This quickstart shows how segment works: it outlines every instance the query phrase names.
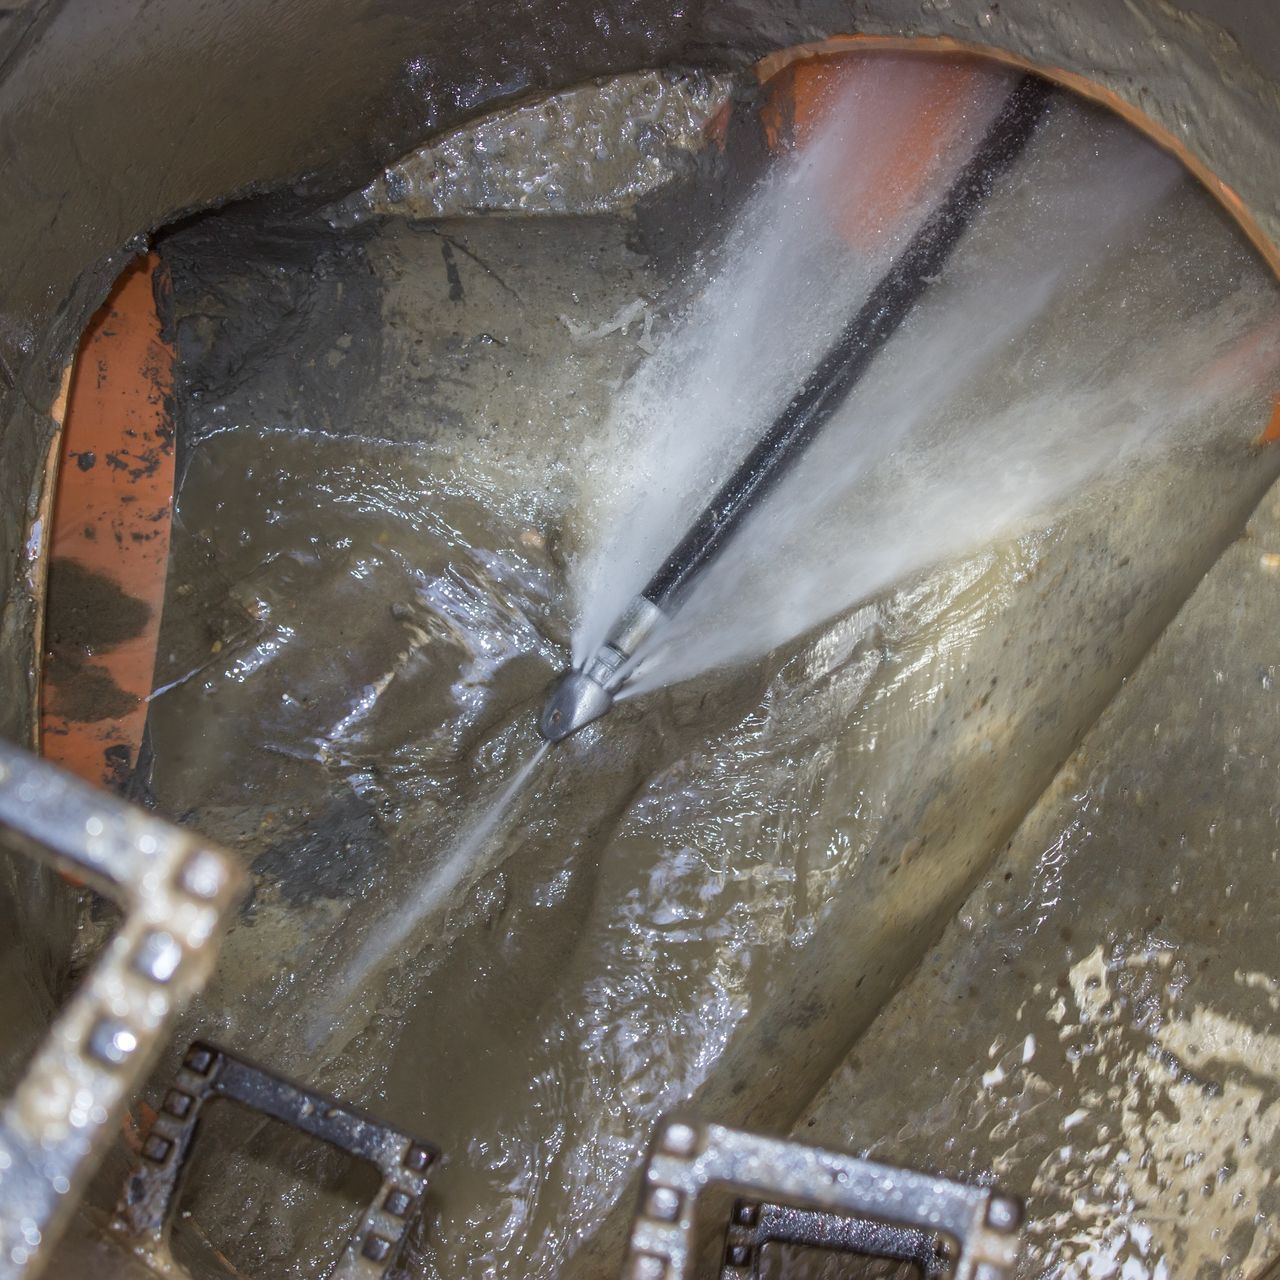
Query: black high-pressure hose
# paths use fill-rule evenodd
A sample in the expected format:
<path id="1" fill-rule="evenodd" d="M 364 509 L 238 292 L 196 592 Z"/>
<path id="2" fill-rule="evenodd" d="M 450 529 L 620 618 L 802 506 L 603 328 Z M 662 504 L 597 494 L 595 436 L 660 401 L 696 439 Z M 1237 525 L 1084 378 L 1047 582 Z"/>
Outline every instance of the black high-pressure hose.
<path id="1" fill-rule="evenodd" d="M 1044 118 L 1053 89 L 1048 82 L 1028 74 L 1017 83 L 973 154 L 938 204 L 774 422 L 700 514 L 687 533 L 611 630 L 607 640 L 580 670 L 568 670 L 556 680 L 539 719 L 539 730 L 547 740 L 556 743 L 606 713 L 626 677 L 626 666 L 642 642 L 679 608 L 695 579 L 715 559 L 738 527 L 799 459 L 934 281 L 997 183 L 1022 152 Z"/>

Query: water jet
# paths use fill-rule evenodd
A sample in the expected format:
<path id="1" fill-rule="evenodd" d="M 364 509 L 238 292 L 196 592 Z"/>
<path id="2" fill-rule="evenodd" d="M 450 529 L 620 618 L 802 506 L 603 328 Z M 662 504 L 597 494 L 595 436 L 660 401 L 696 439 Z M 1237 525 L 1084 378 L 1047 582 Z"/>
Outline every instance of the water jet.
<path id="1" fill-rule="evenodd" d="M 783 410 L 722 485 L 581 671 L 566 671 L 555 683 L 539 718 L 539 730 L 549 742 L 559 742 L 608 713 L 638 651 L 679 608 L 686 594 L 752 511 L 772 493 L 831 418 L 943 269 L 969 224 L 1004 173 L 1015 162 L 1043 120 L 1053 91 L 1048 82 L 1029 75 L 1018 83 L 959 175 L 838 337 Z"/>

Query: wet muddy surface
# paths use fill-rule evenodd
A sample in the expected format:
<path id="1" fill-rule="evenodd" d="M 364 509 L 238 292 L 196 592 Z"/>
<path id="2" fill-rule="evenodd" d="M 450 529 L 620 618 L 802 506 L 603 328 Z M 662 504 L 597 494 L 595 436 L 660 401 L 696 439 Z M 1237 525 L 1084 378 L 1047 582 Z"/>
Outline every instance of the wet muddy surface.
<path id="1" fill-rule="evenodd" d="M 50 646 L 56 649 L 74 649 L 89 657 L 96 651 L 108 649 L 137 636 L 152 613 L 145 603 L 125 593 L 113 580 L 75 561 L 67 559 L 55 561 L 50 567 L 50 608 L 46 622 L 46 633 Z"/>
<path id="2" fill-rule="evenodd" d="M 1280 496 L 1273 492 L 1027 817 L 1011 844 L 914 976 L 852 1053 L 795 1133 L 813 1140 L 973 1176 L 989 1174 L 1029 1195 L 1031 1210 L 1024 1275 L 1258 1276 L 1276 1249 L 1276 1199 L 1280 951 L 1274 927 L 1280 824 L 1274 790 L 1276 673 L 1271 638 L 1280 619 Z"/>
<path id="3" fill-rule="evenodd" d="M 548 680 L 566 661 L 574 613 L 568 571 L 597 533 L 589 522 L 609 404 L 677 311 L 692 276 L 645 241 L 643 214 L 368 222 L 354 228 L 258 217 L 248 208 L 176 232 L 167 244 L 180 365 L 180 487 L 150 732 L 154 761 L 147 782 L 158 808 L 237 850 L 254 869 L 255 891 L 187 1028 L 367 1106 L 443 1146 L 426 1231 L 412 1246 L 407 1275 L 611 1275 L 634 1170 L 656 1116 L 688 1101 L 726 1122 L 818 1132 L 855 1149 L 876 1142 L 837 1122 L 871 1091 L 837 1095 L 851 1049 L 1246 517 L 1276 466 L 1250 449 L 1266 397 L 1248 396 L 1207 413 L 1195 444 L 1099 483 L 1044 524 L 904 582 L 757 661 L 638 698 L 540 761 L 476 848 L 465 843 L 536 749 L 532 719 Z M 337 1165 L 250 1121 L 217 1118 L 189 1192 L 177 1250 L 198 1275 L 223 1275 L 202 1235 L 243 1275 L 315 1276 L 355 1220 L 360 1204 Z M 1045 932 L 1037 970 L 1063 969 L 1067 987 L 1044 990 L 1040 1018 L 1066 1027 L 1114 971 L 1117 1000 L 1148 1001 L 1137 955 Z M 1046 1272 L 1092 1219 L 1070 1197 L 1035 1208 L 1028 1275 Z M 1262 281 L 1204 198 L 1184 195 L 1170 218 L 1218 245 L 1201 267 Z M 1005 1153 L 1042 1140 L 977 1113 L 989 1141 L 957 1172 L 993 1171 L 1018 1191 L 1035 1171 Z M 408 908 L 415 923 L 354 989 L 344 984 Z M 1012 1044 L 1023 1006 L 1007 991 L 991 1001 L 1000 1055 Z M 1148 307 L 1183 284 L 1153 236 Z M 938 1166 L 886 1122 L 878 1156 Z M 951 1026 L 956 999 L 928 996 L 912 1018 Z M 1164 1099 L 1139 1093 L 1127 1124 L 1159 1124 Z M 1099 1142 L 1088 1159 L 1063 1157 L 1060 1182 L 1094 1178 Z M 834 1069 L 823 1129 L 803 1122 Z M 1124 1087 L 1059 1073 L 1053 1089 Z M 1148 846 L 1130 862 L 1150 876 L 1164 856 Z M 1119 1184 L 1099 1196 L 1123 1217 Z"/>

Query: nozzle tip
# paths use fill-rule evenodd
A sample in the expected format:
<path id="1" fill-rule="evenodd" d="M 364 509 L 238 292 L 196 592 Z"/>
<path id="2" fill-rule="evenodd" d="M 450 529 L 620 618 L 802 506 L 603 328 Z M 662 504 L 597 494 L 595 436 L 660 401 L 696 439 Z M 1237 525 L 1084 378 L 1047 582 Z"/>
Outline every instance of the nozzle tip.
<path id="1" fill-rule="evenodd" d="M 539 732 L 548 742 L 557 743 L 604 715 L 613 705 L 614 697 L 603 685 L 583 672 L 570 670 L 563 673 L 554 684 L 540 714 L 538 724 Z"/>

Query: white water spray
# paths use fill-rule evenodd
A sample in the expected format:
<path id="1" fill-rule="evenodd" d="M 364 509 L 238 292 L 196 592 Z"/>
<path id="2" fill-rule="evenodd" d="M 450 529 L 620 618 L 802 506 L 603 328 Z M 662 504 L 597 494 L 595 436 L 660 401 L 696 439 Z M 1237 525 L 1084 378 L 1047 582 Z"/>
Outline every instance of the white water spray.
<path id="1" fill-rule="evenodd" d="M 520 767 L 495 798 L 475 815 L 412 894 L 398 909 L 373 927 L 339 982 L 308 1020 L 307 1043 L 314 1050 L 343 1019 L 344 1010 L 353 1003 L 362 1003 L 364 990 L 397 960 L 428 918 L 448 906 L 462 887 L 472 884 L 486 852 L 519 813 L 517 803 L 550 747 L 543 742 L 528 761 Z"/>
<path id="2" fill-rule="evenodd" d="M 1252 342 L 1249 360 L 1220 363 L 1265 323 L 1270 300 L 1245 292 L 1209 301 L 1196 313 L 1171 317 L 1143 307 L 1139 288 L 1106 289 L 1109 273 L 1122 273 L 1128 247 L 1151 233 L 1181 178 L 1180 167 L 1123 126 L 1064 102 L 978 219 L 945 272 L 802 462 L 741 529 L 671 622 L 642 647 L 626 693 L 641 692 L 763 654 L 913 572 L 980 546 L 1046 514 L 1092 476 L 1179 440 L 1179 429 L 1222 399 L 1249 393 L 1277 361 L 1276 334 Z M 936 173 L 895 235 L 877 234 L 867 250 L 851 248 L 832 224 L 830 191 L 840 157 L 875 146 L 885 86 L 858 81 L 834 110 L 826 127 L 748 203 L 716 263 L 712 280 L 624 391 L 606 431 L 605 461 L 594 468 L 591 519 L 599 530 L 572 583 L 580 606 L 574 661 L 591 654 L 712 493 L 798 385 L 950 176 Z M 971 102 L 951 146 L 966 157 L 1008 84 L 993 76 Z"/>
<path id="3" fill-rule="evenodd" d="M 826 125 L 786 163 L 778 164 L 743 208 L 710 266 L 710 278 L 624 390 L 586 467 L 592 523 L 603 531 L 588 557 L 573 567 L 573 593 L 583 605 L 574 639 L 574 664 L 581 667 L 708 497 L 783 407 L 973 150 L 1014 80 L 1001 74 L 973 83 L 949 118 L 949 145 L 925 178 L 922 198 L 905 217 L 871 219 L 854 245 L 842 234 L 842 211 L 877 203 L 873 174 L 886 168 L 903 131 L 937 87 L 918 59 L 887 59 L 871 66 L 841 96 Z M 862 156 L 866 164 L 849 170 L 850 155 Z"/>

